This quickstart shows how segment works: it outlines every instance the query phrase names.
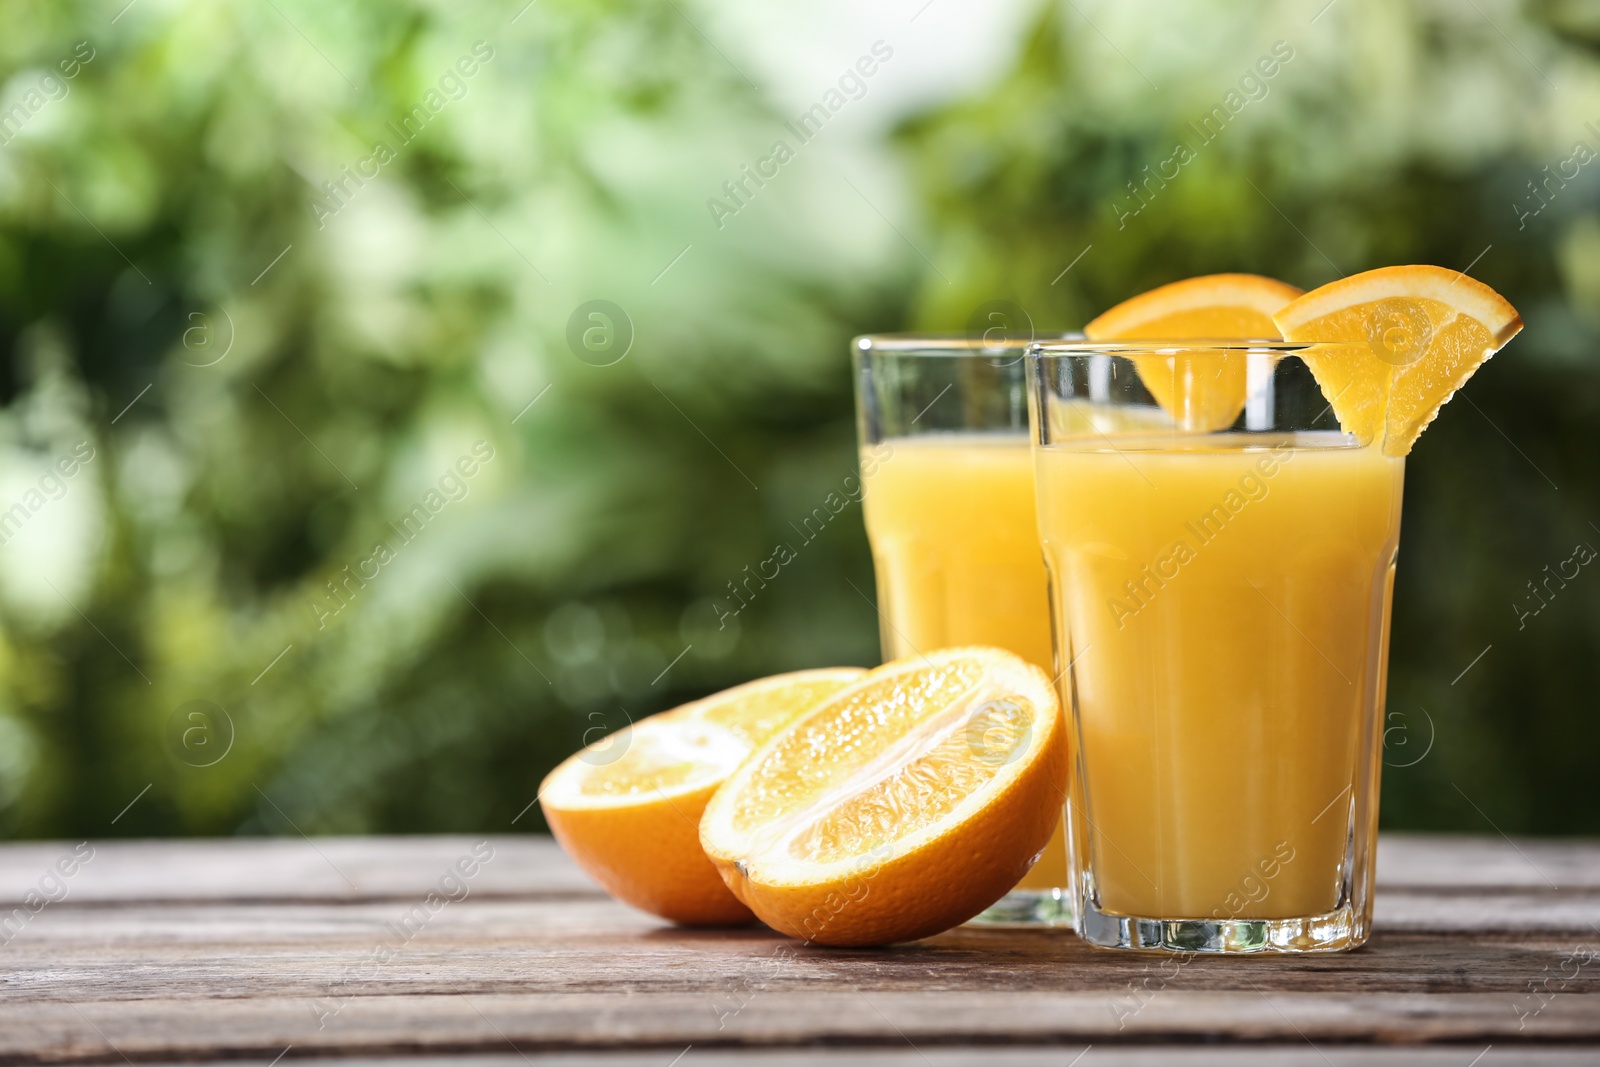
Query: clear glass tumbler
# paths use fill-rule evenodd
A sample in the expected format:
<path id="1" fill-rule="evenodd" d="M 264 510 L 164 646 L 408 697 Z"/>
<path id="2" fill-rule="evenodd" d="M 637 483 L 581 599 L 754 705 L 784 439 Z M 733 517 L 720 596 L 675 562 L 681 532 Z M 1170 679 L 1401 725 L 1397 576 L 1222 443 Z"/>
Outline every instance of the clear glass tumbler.
<path id="1" fill-rule="evenodd" d="M 1054 676 L 1046 576 L 1038 544 L 1032 465 L 1027 427 L 1025 342 L 984 343 L 957 337 L 879 335 L 854 340 L 864 517 L 874 559 L 883 656 L 889 660 L 962 645 L 990 645 L 1008 649 Z M 1061 925 L 1071 923 L 1064 828 L 1059 823 L 1056 834 L 1017 889 L 973 921 Z"/>
<path id="2" fill-rule="evenodd" d="M 1140 342 L 1035 344 L 1027 357 L 1040 534 L 1049 572 L 1061 686 L 1074 744 L 1069 850 L 1079 933 L 1096 946 L 1188 952 L 1318 951 L 1355 948 L 1369 937 L 1390 610 L 1405 464 L 1344 435 L 1295 344 L 1263 342 Z"/>

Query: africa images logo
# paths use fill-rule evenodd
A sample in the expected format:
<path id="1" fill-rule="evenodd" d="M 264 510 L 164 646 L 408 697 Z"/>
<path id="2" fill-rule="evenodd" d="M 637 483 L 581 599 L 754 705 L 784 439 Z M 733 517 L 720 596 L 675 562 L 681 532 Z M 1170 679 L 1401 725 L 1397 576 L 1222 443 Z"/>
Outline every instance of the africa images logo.
<path id="1" fill-rule="evenodd" d="M 881 39 L 871 44 L 870 55 L 862 55 L 840 75 L 835 86 L 825 91 L 821 100 L 802 113 L 795 121 L 783 123 L 795 137 L 797 146 L 804 146 L 818 135 L 826 123 L 852 100 L 860 100 L 868 90 L 867 80 L 894 56 L 893 48 Z M 768 153 L 757 161 L 753 169 L 749 164 L 741 165 L 739 176 L 722 183 L 726 201 L 715 196 L 707 199 L 706 205 L 719 230 L 723 228 L 727 219 L 737 214 L 753 200 L 755 193 L 778 175 L 782 166 L 797 158 L 797 147 L 791 147 L 787 141 L 780 139 L 773 143 Z"/>
<path id="2" fill-rule="evenodd" d="M 338 179 L 324 181 L 321 186 L 322 196 L 314 196 L 309 204 L 321 230 L 328 220 L 339 214 L 368 182 L 378 177 L 382 168 L 398 158 L 400 151 L 421 135 L 430 122 L 452 102 L 464 99 L 469 91 L 468 81 L 496 56 L 493 47 L 481 39 L 472 46 L 471 55 L 461 55 L 453 66 L 447 67 L 431 88 L 400 117 L 398 125 L 392 120 L 386 124 L 396 140 L 393 148 L 387 140 L 375 140 L 371 154 L 351 165 L 341 166 Z"/>
<path id="3" fill-rule="evenodd" d="M 387 523 L 391 534 L 376 542 L 370 554 L 352 565 L 347 564 L 325 583 L 326 597 L 316 596 L 309 603 L 319 630 L 325 629 L 329 618 L 339 615 L 380 573 L 382 568 L 397 559 L 400 550 L 420 536 L 424 527 L 450 504 L 464 500 L 470 492 L 470 482 L 484 466 L 495 458 L 494 448 L 486 441 L 477 441 L 471 448 L 471 455 L 463 455 L 438 479 L 436 487 L 432 487 L 399 518 Z"/>
<path id="4" fill-rule="evenodd" d="M 1193 143 L 1187 136 L 1176 142 L 1170 155 L 1158 162 L 1154 174 L 1147 163 L 1142 169 L 1143 178 L 1126 182 L 1130 194 L 1110 207 L 1119 224 L 1118 230 L 1126 228 L 1128 219 L 1138 215 L 1153 201 L 1156 194 L 1179 176 L 1182 168 L 1197 159 L 1201 149 L 1215 141 L 1229 124 L 1252 102 L 1264 100 L 1270 93 L 1270 83 L 1296 55 L 1294 48 L 1286 41 L 1280 40 L 1273 43 L 1269 54 L 1263 55 L 1238 79 L 1236 88 L 1229 89 L 1220 101 L 1201 116 L 1198 122 L 1190 121 L 1187 125 L 1194 135 Z"/>

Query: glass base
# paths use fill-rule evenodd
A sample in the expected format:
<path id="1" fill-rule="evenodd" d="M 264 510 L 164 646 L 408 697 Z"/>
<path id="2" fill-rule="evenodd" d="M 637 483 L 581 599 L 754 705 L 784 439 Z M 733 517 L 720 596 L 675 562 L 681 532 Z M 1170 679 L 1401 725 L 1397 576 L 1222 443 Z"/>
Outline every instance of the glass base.
<path id="1" fill-rule="evenodd" d="M 1211 920 L 1162 920 L 1123 916 L 1102 912 L 1089 901 L 1084 901 L 1078 931 L 1083 939 L 1098 947 L 1174 953 L 1305 953 L 1347 951 L 1362 946 L 1370 935 L 1370 921 L 1347 905 L 1327 914 L 1307 918 Z"/>
<path id="2" fill-rule="evenodd" d="M 1073 911 L 1070 891 L 1065 888 L 1046 889 L 1014 889 L 999 901 L 969 921 L 968 925 L 992 926 L 1073 927 Z"/>

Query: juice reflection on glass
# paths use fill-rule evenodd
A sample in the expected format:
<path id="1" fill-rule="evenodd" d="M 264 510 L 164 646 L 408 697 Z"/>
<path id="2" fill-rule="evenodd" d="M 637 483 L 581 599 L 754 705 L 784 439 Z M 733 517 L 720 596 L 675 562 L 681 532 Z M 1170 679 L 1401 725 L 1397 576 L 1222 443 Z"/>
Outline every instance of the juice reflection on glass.
<path id="1" fill-rule="evenodd" d="M 939 648 L 982 644 L 1004 648 L 1052 673 L 1047 580 L 1037 532 L 1032 459 L 1026 433 L 973 433 L 926 434 L 888 441 L 893 455 L 879 460 L 862 504 L 877 576 L 882 642 L 886 658 L 900 658 Z M 1041 889 L 1065 886 L 1067 873 L 1064 836 L 1059 827 L 1049 846 L 1018 888 Z M 863 453 L 864 470 L 875 457 Z"/>
<path id="2" fill-rule="evenodd" d="M 1348 797 L 1360 754 L 1364 700 L 1381 660 L 1368 654 L 1384 637 L 1398 536 L 1403 463 L 1372 448 L 1308 447 L 1309 441 L 1220 441 L 1194 448 L 1051 449 L 1039 461 L 1043 540 L 1054 568 L 1080 594 L 1064 604 L 1076 645 L 1086 650 L 1077 679 L 1085 760 L 1108 770 L 1087 777 L 1085 803 L 1099 831 L 1093 866 L 1102 908 L 1122 914 L 1177 918 L 1310 916 L 1335 910 L 1348 831 L 1337 804 Z M 1260 901 L 1240 886 L 1264 859 L 1276 872 Z"/>
<path id="3" fill-rule="evenodd" d="M 1051 661 L 1046 575 L 1037 532 L 1032 459 L 1026 433 L 929 434 L 891 441 L 892 459 L 880 463 L 864 501 L 864 515 L 873 550 L 882 610 L 887 617 L 882 632 L 885 651 L 897 658 L 934 648 L 983 643 L 1008 649 L 1048 671 Z"/>
<path id="4" fill-rule="evenodd" d="M 1042 358 L 1039 401 L 1047 421 L 1036 459 L 1040 531 L 1052 580 L 1060 655 L 1074 663 L 1064 690 L 1071 699 L 1078 766 L 1071 788 L 1081 934 L 1098 945 L 1214 951 L 1350 948 L 1367 937 L 1378 784 L 1377 730 L 1381 720 L 1391 597 L 1400 518 L 1403 462 L 1320 426 L 1303 366 L 1272 351 L 1263 355 L 1254 380 L 1277 382 L 1276 414 L 1257 404 L 1253 416 L 1261 432 L 1053 433 L 1074 422 L 1074 368 Z M 1127 400 L 1139 392 L 1131 364 L 1119 368 Z M 1102 366 L 1103 399 L 1114 392 Z"/>
<path id="5" fill-rule="evenodd" d="M 873 337 L 857 339 L 856 352 L 866 527 L 873 552 L 884 657 L 898 658 L 961 645 L 993 645 L 1013 651 L 1053 676 L 1047 581 L 1038 539 L 1021 345 L 977 347 L 961 339 Z M 1018 889 L 979 921 L 1070 922 L 1065 832 L 1060 826 Z"/>

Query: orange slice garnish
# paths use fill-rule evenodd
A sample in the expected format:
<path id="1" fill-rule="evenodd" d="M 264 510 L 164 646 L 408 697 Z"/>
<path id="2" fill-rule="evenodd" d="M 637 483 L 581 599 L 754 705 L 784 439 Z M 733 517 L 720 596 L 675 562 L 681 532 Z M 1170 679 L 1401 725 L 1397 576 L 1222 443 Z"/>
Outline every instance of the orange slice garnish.
<path id="1" fill-rule="evenodd" d="M 866 673 L 857 667 L 793 672 L 752 682 L 647 718 L 591 744 L 554 769 L 539 788 L 541 808 L 557 840 L 578 865 L 615 897 L 640 909 L 684 925 L 723 925 L 751 922 L 753 914 L 731 894 L 699 846 L 698 822 L 711 796 L 733 770 L 769 738 Z"/>
<path id="2" fill-rule="evenodd" d="M 1159 287 L 1120 303 L 1090 322 L 1083 331 L 1090 340 L 1123 341 L 1152 340 L 1280 340 L 1272 315 L 1301 294 L 1299 289 L 1270 278 L 1248 274 L 1218 274 L 1192 278 Z M 1246 402 L 1248 356 L 1244 353 L 1176 353 L 1132 356 L 1141 380 L 1182 429 L 1196 431 L 1224 430 L 1238 418 Z"/>
<path id="3" fill-rule="evenodd" d="M 1062 811 L 1067 768 L 1066 732 L 1053 685 L 1044 673 L 1011 653 L 991 648 L 958 648 L 885 664 L 780 734 L 731 776 L 708 804 L 701 826 L 701 844 L 733 892 L 766 924 L 792 936 L 832 946 L 882 944 L 928 936 L 964 922 L 1003 896 L 1025 874 L 1047 844 Z"/>
<path id="4" fill-rule="evenodd" d="M 1286 340 L 1307 342 L 1366 341 L 1366 346 L 1306 350 L 1302 355 L 1344 429 L 1364 445 L 1379 441 L 1386 456 L 1408 455 L 1419 435 L 1476 369 L 1521 330 L 1523 324 L 1515 309 L 1491 288 L 1458 272 L 1424 264 L 1382 268 L 1354 275 L 1309 292 L 1280 310 L 1274 318 Z"/>

